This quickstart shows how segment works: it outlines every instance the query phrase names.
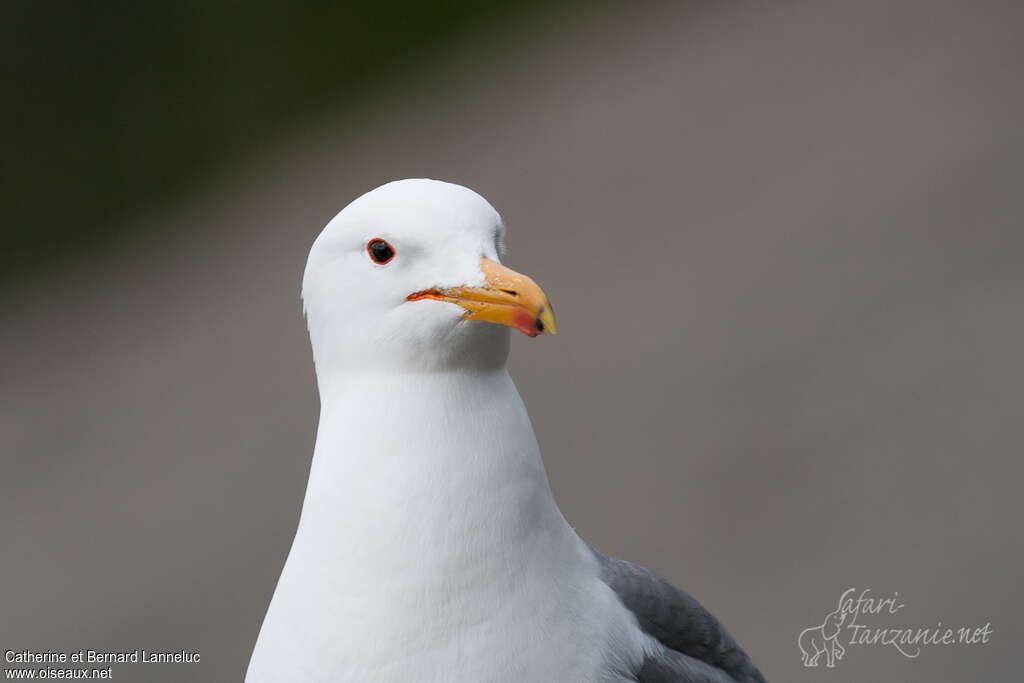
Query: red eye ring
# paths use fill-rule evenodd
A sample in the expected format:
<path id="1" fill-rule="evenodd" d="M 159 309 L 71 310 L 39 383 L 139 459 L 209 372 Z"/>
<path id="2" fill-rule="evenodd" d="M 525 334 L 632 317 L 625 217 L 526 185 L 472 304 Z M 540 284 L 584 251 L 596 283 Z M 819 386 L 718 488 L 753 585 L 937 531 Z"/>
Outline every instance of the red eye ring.
<path id="1" fill-rule="evenodd" d="M 380 265 L 386 264 L 394 258 L 395 252 L 394 248 L 385 240 L 378 238 L 373 238 L 367 245 L 367 251 L 372 261 Z"/>

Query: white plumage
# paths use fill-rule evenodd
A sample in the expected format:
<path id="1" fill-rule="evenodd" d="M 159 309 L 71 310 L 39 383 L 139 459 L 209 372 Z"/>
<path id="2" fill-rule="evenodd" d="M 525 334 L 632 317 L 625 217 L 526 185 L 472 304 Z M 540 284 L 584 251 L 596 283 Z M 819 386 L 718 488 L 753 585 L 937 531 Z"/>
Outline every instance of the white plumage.
<path id="1" fill-rule="evenodd" d="M 608 580 L 606 560 L 580 540 L 555 505 L 528 416 L 505 366 L 510 327 L 472 319 L 468 304 L 453 303 L 453 291 L 483 292 L 492 278 L 480 265 L 499 261 L 504 228 L 497 213 L 482 197 L 464 187 L 428 180 L 407 180 L 387 184 L 357 199 L 330 222 L 312 246 L 302 286 L 321 399 L 321 413 L 311 473 L 297 533 L 261 630 L 247 673 L 248 683 L 279 681 L 439 681 L 477 683 L 492 681 L 637 681 L 645 661 L 667 649 L 644 631 Z M 381 266 L 368 255 L 367 244 L 379 238 L 394 248 L 394 259 Z M 530 312 L 537 315 L 535 333 L 555 323 L 542 292 Z M 511 315 L 506 299 L 494 299 L 494 318 Z M 427 291 L 430 296 L 409 300 L 411 294 Z"/>

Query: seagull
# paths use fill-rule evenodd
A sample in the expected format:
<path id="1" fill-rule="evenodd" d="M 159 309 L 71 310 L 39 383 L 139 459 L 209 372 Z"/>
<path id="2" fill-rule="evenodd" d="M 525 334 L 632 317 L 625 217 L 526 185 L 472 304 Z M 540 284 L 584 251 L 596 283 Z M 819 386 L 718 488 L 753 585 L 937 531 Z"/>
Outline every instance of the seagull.
<path id="1" fill-rule="evenodd" d="M 513 328 L 531 337 L 556 333 L 555 315 L 547 296 L 532 279 L 503 265 L 505 228 L 499 214 L 483 197 L 464 186 L 426 179 L 392 181 L 357 198 L 328 223 L 311 248 L 301 288 L 321 403 L 316 445 L 297 532 L 264 619 L 247 671 L 246 682 L 363 682 L 752 683 L 766 680 L 722 625 L 690 595 L 642 567 L 600 554 L 579 537 L 556 506 L 527 411 L 505 366 Z"/>

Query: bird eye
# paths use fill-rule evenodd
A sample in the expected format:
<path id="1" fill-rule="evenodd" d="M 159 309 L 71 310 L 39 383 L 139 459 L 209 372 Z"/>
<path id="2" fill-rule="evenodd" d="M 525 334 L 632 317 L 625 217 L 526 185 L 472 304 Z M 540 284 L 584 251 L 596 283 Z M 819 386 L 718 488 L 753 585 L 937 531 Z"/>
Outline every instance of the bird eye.
<path id="1" fill-rule="evenodd" d="M 372 239 L 367 246 L 367 250 L 371 258 L 375 263 L 383 265 L 389 262 L 395 256 L 395 251 L 389 243 L 381 239 Z"/>

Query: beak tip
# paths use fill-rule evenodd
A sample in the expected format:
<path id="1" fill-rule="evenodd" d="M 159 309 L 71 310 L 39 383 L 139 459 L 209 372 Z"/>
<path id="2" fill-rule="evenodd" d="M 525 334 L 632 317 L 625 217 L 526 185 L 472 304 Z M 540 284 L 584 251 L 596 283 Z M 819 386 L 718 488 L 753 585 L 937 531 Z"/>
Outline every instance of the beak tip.
<path id="1" fill-rule="evenodd" d="M 535 322 L 535 326 L 538 332 L 545 332 L 553 335 L 557 333 L 557 327 L 555 318 L 550 303 L 546 303 L 541 308 Z"/>

